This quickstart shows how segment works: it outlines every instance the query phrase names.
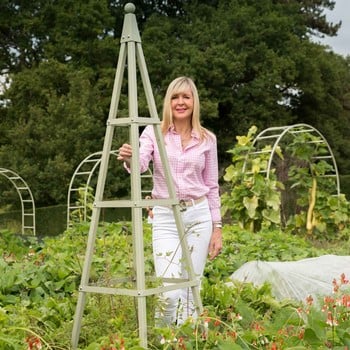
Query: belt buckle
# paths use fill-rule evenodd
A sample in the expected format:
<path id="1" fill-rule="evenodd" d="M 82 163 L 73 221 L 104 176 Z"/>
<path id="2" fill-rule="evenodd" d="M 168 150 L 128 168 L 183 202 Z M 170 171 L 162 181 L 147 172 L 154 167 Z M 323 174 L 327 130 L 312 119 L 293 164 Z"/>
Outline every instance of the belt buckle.
<path id="1" fill-rule="evenodd" d="M 187 208 L 185 200 L 181 199 L 179 202 L 180 212 L 183 212 L 187 210 Z"/>

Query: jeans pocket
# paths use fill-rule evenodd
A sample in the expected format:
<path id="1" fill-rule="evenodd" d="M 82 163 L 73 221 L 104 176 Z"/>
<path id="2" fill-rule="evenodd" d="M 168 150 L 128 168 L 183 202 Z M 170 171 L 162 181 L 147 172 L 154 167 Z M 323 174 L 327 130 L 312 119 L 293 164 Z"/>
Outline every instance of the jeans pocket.
<path id="1" fill-rule="evenodd" d="M 173 215 L 172 210 L 172 209 L 162 206 L 155 206 L 153 209 L 153 223 L 162 223 L 172 218 Z"/>

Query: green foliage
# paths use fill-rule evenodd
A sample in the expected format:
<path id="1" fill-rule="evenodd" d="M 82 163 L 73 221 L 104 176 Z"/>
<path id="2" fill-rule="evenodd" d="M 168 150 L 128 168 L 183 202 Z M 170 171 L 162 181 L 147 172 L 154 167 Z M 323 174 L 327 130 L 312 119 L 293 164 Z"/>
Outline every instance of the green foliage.
<path id="1" fill-rule="evenodd" d="M 316 305 L 311 314 L 303 313 L 303 306 L 291 301 L 278 302 L 272 297 L 269 284 L 254 288 L 252 284 L 230 283 L 229 276 L 245 262 L 253 259 L 270 260 L 295 260 L 324 254 L 325 250 L 317 249 L 303 239 L 278 231 L 268 230 L 257 233 L 242 231 L 239 227 L 224 225 L 224 249 L 221 255 L 213 261 L 208 262 L 202 286 L 202 298 L 205 311 L 196 322 L 191 320 L 178 328 L 159 329 L 153 327 L 153 317 L 156 300 L 152 296 L 147 300 L 150 349 L 181 349 L 185 348 L 210 349 L 263 349 L 263 342 L 272 346 L 273 342 L 283 341 L 287 344 L 310 346 L 314 341 L 335 344 L 348 338 L 346 306 L 338 307 L 334 313 L 341 327 L 331 329 L 326 323 L 327 317 Z M 41 243 L 35 240 L 23 241 L 22 237 L 12 235 L 7 231 L 1 231 L 0 250 L 0 347 L 7 350 L 15 350 L 41 344 L 43 349 L 69 349 L 72 321 L 75 310 L 87 238 L 88 224 L 76 224 L 73 228 L 56 237 L 46 238 Z M 139 349 L 136 305 L 132 297 L 89 294 L 83 318 L 79 349 Z M 115 284 L 117 278 L 130 277 L 133 273 L 133 263 L 131 227 L 129 221 L 110 224 L 102 224 L 98 230 L 90 278 L 90 282 L 98 285 Z M 153 268 L 150 226 L 144 223 L 145 267 L 147 276 L 153 276 Z M 297 335 L 302 333 L 306 335 L 301 340 Z M 332 253 L 343 252 L 334 248 Z"/>
<path id="2" fill-rule="evenodd" d="M 0 309 L 4 314 L 0 321 L 0 347 L 6 343 L 1 343 L 2 336 L 6 339 L 15 339 L 23 344 L 25 337 L 34 334 L 51 346 L 57 347 L 68 348 L 71 323 L 75 309 L 75 302 L 81 275 L 81 268 L 84 257 L 88 227 L 86 224 L 81 224 L 68 231 L 63 235 L 51 238 L 45 238 L 44 242 L 39 244 L 34 240 L 30 246 L 23 243 L 16 245 L 16 255 L 11 251 L 16 241 L 9 233 L 4 232 L 1 247 L 3 251 L 3 257 L 0 261 L 1 280 L 0 295 Z M 96 242 L 96 250 L 91 272 L 91 281 L 97 283 L 111 283 L 115 277 L 123 277 L 132 275 L 133 268 L 131 248 L 132 240 L 129 223 L 107 224 L 100 228 Z M 93 296 L 87 303 L 88 316 L 85 323 L 94 323 L 96 331 L 86 330 L 83 326 L 82 337 L 87 342 L 91 342 L 101 336 L 100 347 L 102 343 L 103 331 L 109 329 L 111 334 L 123 324 L 127 322 L 132 325 L 136 325 L 135 305 L 131 300 L 127 302 L 117 297 Z M 153 267 L 152 254 L 148 252 L 145 271 L 149 274 Z M 147 228 L 144 233 L 149 242 L 150 232 Z M 137 343 L 137 337 L 130 342 Z M 150 251 L 150 244 L 145 248 Z M 133 328 L 132 333 L 137 332 Z M 21 242 L 20 237 L 16 240 Z"/>
<path id="3" fill-rule="evenodd" d="M 72 222 L 80 223 L 88 221 L 90 221 L 93 207 L 94 195 L 93 190 L 91 187 L 85 188 L 87 187 L 80 187 L 77 192 L 78 197 L 75 204 L 76 204 L 77 209 L 73 210 L 70 214 L 71 215 L 70 220 L 72 220 Z"/>
<path id="4" fill-rule="evenodd" d="M 77 72 L 65 65 L 53 61 L 49 63 L 44 63 L 37 69 L 20 73 L 8 92 L 8 97 L 16 104 L 16 108 L 9 107 L 8 114 L 11 119 L 11 127 L 7 129 L 5 142 L 0 149 L 0 156 L 3 166 L 12 169 L 17 169 L 21 176 L 25 178 L 32 191 L 37 204 L 53 204 L 62 203 L 66 197 L 66 189 L 76 166 L 91 152 L 96 150 L 101 141 L 103 133 L 101 122 L 101 106 L 97 106 L 93 101 L 96 97 L 97 91 L 91 87 L 90 80 L 93 74 L 91 70 Z M 18 169 L 17 162 L 22 159 L 20 169 Z M 100 121 L 91 117 L 92 114 L 99 117 Z"/>
<path id="5" fill-rule="evenodd" d="M 230 213 L 230 219 L 241 227 L 256 232 L 266 228 L 282 227 L 294 233 L 307 234 L 319 239 L 333 240 L 337 236 L 348 237 L 349 233 L 348 229 L 350 209 L 348 202 L 343 194 L 338 194 L 337 173 L 331 157 L 329 147 L 319 134 L 315 135 L 310 131 L 297 130 L 279 141 L 272 154 L 272 146 L 268 144 L 259 144 L 259 137 L 254 137 L 257 130 L 254 126 L 249 129 L 247 136 L 238 136 L 236 145 L 229 152 L 232 156 L 232 164 L 226 168 L 224 179 L 230 186 L 222 196 L 223 214 Z M 269 176 L 266 175 L 269 170 Z"/>
<path id="6" fill-rule="evenodd" d="M 229 211 L 234 221 L 238 223 L 241 227 L 255 232 L 264 227 L 277 227 L 280 223 L 280 205 L 281 201 L 279 191 L 283 186 L 274 175 L 267 179 L 265 174 L 267 169 L 270 153 L 267 149 L 263 149 L 261 153 L 250 162 L 247 162 L 248 154 L 256 150 L 253 145 L 254 138 L 257 128 L 252 126 L 246 136 L 238 136 L 235 148 L 229 151 L 232 155 L 232 164 L 227 168 L 223 179 L 230 184 L 229 192 L 222 194 L 223 209 L 223 214 Z"/>
<path id="7" fill-rule="evenodd" d="M 101 90 L 107 88 L 96 84 L 94 70 L 85 68 L 79 71 L 73 67 L 65 65 L 56 61 L 42 63 L 39 67 L 18 73 L 6 95 L 13 103 L 7 109 L 8 124 L 3 140 L 0 140 L 0 157 L 2 165 L 6 168 L 15 169 L 25 179 L 32 191 L 37 206 L 50 205 L 66 202 L 66 196 L 70 180 L 78 164 L 90 154 L 102 149 L 104 130 L 105 116 L 108 101 L 104 99 Z M 111 161 L 111 172 L 114 182 L 109 188 L 109 193 L 117 194 L 125 193 L 126 182 L 123 169 L 119 168 Z M 99 84 L 105 79 L 103 71 L 101 72 Z M 118 135 L 122 139 L 126 130 L 122 130 Z"/>
<path id="8" fill-rule="evenodd" d="M 350 175 L 341 175 L 340 178 L 340 183 L 342 194 L 343 192 L 348 200 L 350 197 Z"/>
<path id="9" fill-rule="evenodd" d="M 242 230 L 238 225 L 225 225 L 223 229 L 223 236 L 224 242 L 223 255 L 211 262 L 206 268 L 206 277 L 211 284 L 215 284 L 228 278 L 236 270 L 246 262 L 251 260 L 270 261 L 292 261 L 317 256 L 325 253 L 325 250 L 315 248 L 307 241 L 304 238 L 287 234 L 279 230 L 264 229 L 258 232 L 252 232 L 248 230 Z"/>
<path id="10" fill-rule="evenodd" d="M 255 124 L 259 129 L 301 121 L 317 127 L 328 138 L 339 161 L 341 173 L 347 173 L 350 168 L 349 143 L 350 137 L 348 100 L 350 79 L 347 59 L 327 52 L 323 47 L 309 40 L 310 31 L 333 35 L 339 27 L 329 23 L 322 14 L 324 9 L 331 9 L 334 1 L 324 0 L 315 2 L 297 1 L 207 1 L 150 1 L 135 1 L 137 18 L 150 78 L 159 112 L 167 85 L 176 76 L 186 74 L 192 76 L 197 83 L 201 99 L 201 115 L 204 125 L 215 132 L 218 137 L 220 168 L 225 168 L 230 160 L 226 152 L 235 136 L 243 133 L 250 125 Z M 0 18 L 5 35 L 0 46 L 0 65 L 11 83 L 5 93 L 0 95 L 0 164 L 15 171 L 25 178 L 32 190 L 37 204 L 43 206 L 65 203 L 68 184 L 74 170 L 81 160 L 93 152 L 101 150 L 106 118 L 108 114 L 124 13 L 124 2 L 91 0 L 50 2 L 38 0 L 19 5 L 16 1 L 8 1 L 1 5 Z M 127 195 L 127 178 L 115 170 L 111 193 L 120 196 Z M 122 85 L 119 112 L 123 117 L 127 110 L 127 83 Z M 149 115 L 141 84 L 139 80 L 139 115 Z M 115 142 L 116 147 L 129 138 L 126 132 L 117 135 Z"/>
<path id="11" fill-rule="evenodd" d="M 297 192 L 297 204 L 299 207 L 299 212 L 289 218 L 288 227 L 295 232 L 305 233 L 305 226 L 308 234 L 312 234 L 318 238 L 334 239 L 334 234 L 346 237 L 349 233 L 347 229 L 350 211 L 349 203 L 343 194 L 338 195 L 334 164 L 325 160 L 329 157 L 327 144 L 320 142 L 320 137 L 307 133 L 296 135 L 291 143 L 286 146 L 286 151 L 290 153 L 292 157 L 297 159 L 297 165 L 291 166 L 289 173 L 288 172 L 290 188 Z M 312 192 L 313 185 L 315 192 Z"/>
<path id="12" fill-rule="evenodd" d="M 32 242 L 36 243 L 36 237 L 29 237 L 25 236 L 25 237 L 19 235 L 15 235 L 12 231 L 6 230 L 2 230 L 0 238 L 0 254 L 5 260 L 10 261 L 17 258 L 22 258 L 27 252 Z"/>

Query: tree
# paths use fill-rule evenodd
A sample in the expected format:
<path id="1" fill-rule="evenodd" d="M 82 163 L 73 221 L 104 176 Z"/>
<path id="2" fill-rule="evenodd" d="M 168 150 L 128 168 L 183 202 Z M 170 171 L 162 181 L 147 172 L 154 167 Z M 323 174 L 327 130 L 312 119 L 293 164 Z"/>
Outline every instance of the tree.
<path id="1" fill-rule="evenodd" d="M 8 106 L 6 115 L 7 129 L 0 151 L 1 166 L 16 170 L 22 177 L 26 179 L 39 205 L 45 205 L 61 203 L 65 201 L 69 183 L 75 169 L 80 162 L 91 153 L 102 150 L 102 146 L 105 127 L 104 104 L 98 85 L 91 85 L 94 80 L 94 72 L 90 69 L 83 69 L 77 72 L 68 65 L 53 61 L 40 64 L 37 69 L 25 70 L 17 75 L 7 95 L 16 105 Z"/>
<path id="2" fill-rule="evenodd" d="M 230 160 L 226 151 L 232 147 L 236 135 L 243 134 L 254 124 L 261 130 L 267 127 L 309 121 L 330 140 L 344 172 L 349 170 L 347 141 L 349 137 L 348 123 L 349 115 L 346 103 L 349 92 L 349 61 L 327 51 L 324 47 L 310 41 L 310 33 L 334 35 L 339 26 L 327 22 L 322 10 L 334 7 L 334 1 L 326 0 L 309 1 L 293 0 L 235 0 L 169 1 L 153 0 L 149 1 L 135 1 L 137 18 L 147 65 L 157 105 L 160 112 L 165 90 L 169 82 L 178 75 L 189 75 L 194 78 L 199 89 L 202 105 L 202 118 L 204 125 L 215 132 L 218 138 L 220 163 L 222 170 Z M 67 184 L 73 170 L 83 158 L 92 152 L 101 150 L 104 126 L 108 112 L 124 12 L 123 7 L 126 2 L 90 0 L 34 1 L 7 0 L 0 5 L 0 63 L 2 72 L 7 71 L 12 82 L 11 87 L 2 97 L 3 102 L 0 106 L 0 165 L 12 167 L 30 182 L 42 204 L 51 204 L 64 201 Z M 127 113 L 126 82 L 120 102 L 120 114 Z M 145 97 L 140 92 L 140 115 L 148 115 Z M 128 184 L 122 179 L 114 190 L 119 193 Z M 50 125 L 55 125 L 48 131 L 44 130 Z"/>
<path id="3" fill-rule="evenodd" d="M 325 54 L 324 60 L 331 58 L 322 47 L 309 41 L 309 32 L 316 32 L 333 35 L 339 27 L 328 24 L 322 14 L 323 8 L 332 8 L 335 2 L 329 1 L 308 2 L 302 1 L 231 1 L 220 1 L 216 7 L 200 2 L 195 2 L 186 7 L 187 19 L 166 18 L 157 14 L 150 18 L 143 33 L 147 56 L 153 58 L 150 62 L 150 75 L 155 81 L 156 86 L 162 87 L 176 75 L 187 74 L 194 77 L 199 87 L 203 106 L 202 115 L 204 123 L 218 134 L 221 162 L 229 161 L 224 152 L 233 144 L 235 135 L 245 133 L 253 123 L 261 129 L 275 125 L 287 125 L 303 119 L 296 106 L 304 102 L 301 98 L 301 89 L 311 87 L 312 80 L 301 80 L 307 77 L 300 74 L 300 64 L 312 61 L 315 68 L 321 63 L 316 55 Z M 335 58 L 328 64 L 339 66 L 341 61 Z M 334 95 L 334 100 L 339 100 L 343 97 Z M 309 105 L 310 110 L 316 106 Z M 314 58 L 309 52 L 314 52 Z"/>
<path id="4" fill-rule="evenodd" d="M 0 62 L 1 72 L 17 72 L 24 69 L 38 66 L 41 61 L 53 58 L 63 63 L 72 63 L 78 66 L 88 66 L 92 67 L 105 64 L 110 59 L 109 65 L 114 61 L 118 49 L 113 43 L 113 17 L 105 3 L 98 0 L 78 1 L 49 1 L 35 0 L 31 1 L 9 0 L 2 3 L 0 9 Z"/>

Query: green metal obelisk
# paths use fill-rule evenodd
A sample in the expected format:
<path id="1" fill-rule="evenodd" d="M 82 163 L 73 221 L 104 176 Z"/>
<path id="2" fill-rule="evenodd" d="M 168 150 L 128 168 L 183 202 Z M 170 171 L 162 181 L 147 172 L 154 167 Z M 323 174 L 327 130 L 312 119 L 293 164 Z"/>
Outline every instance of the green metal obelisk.
<path id="1" fill-rule="evenodd" d="M 112 95 L 96 189 L 95 197 L 88 237 L 87 245 L 72 332 L 72 348 L 77 350 L 86 298 L 88 293 L 94 293 L 131 296 L 137 298 L 138 328 L 141 347 L 147 348 L 147 319 L 146 300 L 147 296 L 159 294 L 165 291 L 190 287 L 193 293 L 196 309 L 199 315 L 202 311 L 202 307 L 199 290 L 199 282 L 195 275 L 192 264 L 190 254 L 185 237 L 185 229 L 181 217 L 179 202 L 176 197 L 169 166 L 159 120 L 143 53 L 135 15 L 135 6 L 130 3 L 125 6 L 125 15 L 120 45 L 120 49 Z M 101 209 L 106 208 L 123 208 L 131 208 L 132 220 L 133 253 L 135 276 L 130 280 L 135 280 L 135 288 L 118 288 L 107 286 L 94 286 L 89 283 L 90 273 Z M 187 265 L 188 279 L 161 279 L 167 284 L 152 288 L 147 288 L 144 264 L 143 218 L 142 208 L 159 205 L 172 206 L 184 256 L 184 260 Z M 169 199 L 143 199 L 142 195 L 139 165 L 139 128 L 146 125 L 153 125 L 168 188 Z M 112 142 L 118 127 L 129 127 L 130 143 L 133 149 L 133 156 L 131 160 L 131 172 L 130 176 L 131 194 L 131 200 L 103 200 L 110 153 L 112 148 Z M 126 63 L 127 61 L 128 101 L 129 117 L 117 117 L 119 101 Z M 138 116 L 137 64 L 139 70 L 149 110 L 150 117 L 142 117 Z"/>

